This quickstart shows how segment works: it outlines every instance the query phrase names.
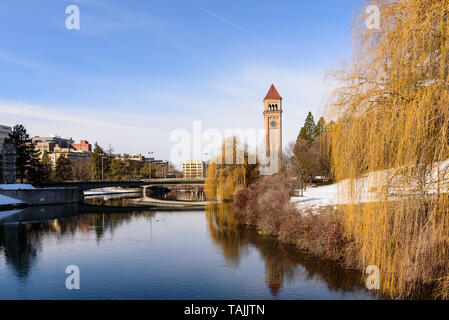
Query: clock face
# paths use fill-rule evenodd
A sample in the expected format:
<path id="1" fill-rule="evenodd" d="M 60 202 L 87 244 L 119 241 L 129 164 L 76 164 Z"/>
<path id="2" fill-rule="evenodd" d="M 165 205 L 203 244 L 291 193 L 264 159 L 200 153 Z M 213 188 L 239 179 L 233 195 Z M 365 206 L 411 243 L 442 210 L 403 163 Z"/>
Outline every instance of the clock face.
<path id="1" fill-rule="evenodd" d="M 277 123 L 276 121 L 271 121 L 270 123 L 271 127 L 276 127 Z"/>

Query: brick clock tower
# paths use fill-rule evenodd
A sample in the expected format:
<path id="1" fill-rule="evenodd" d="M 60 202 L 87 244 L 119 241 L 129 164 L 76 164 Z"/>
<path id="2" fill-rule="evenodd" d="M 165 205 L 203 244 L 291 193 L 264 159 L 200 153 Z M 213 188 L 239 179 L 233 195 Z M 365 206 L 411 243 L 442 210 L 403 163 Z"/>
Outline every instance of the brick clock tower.
<path id="1" fill-rule="evenodd" d="M 282 152 L 282 98 L 276 89 L 272 84 L 264 100 L 264 118 L 265 136 L 267 157 L 272 157 L 271 152 L 276 152 L 279 160 L 279 166 L 281 162 Z M 270 146 L 273 142 L 277 149 L 278 150 L 270 150 Z M 276 139 L 278 141 L 272 141 L 272 139 Z"/>

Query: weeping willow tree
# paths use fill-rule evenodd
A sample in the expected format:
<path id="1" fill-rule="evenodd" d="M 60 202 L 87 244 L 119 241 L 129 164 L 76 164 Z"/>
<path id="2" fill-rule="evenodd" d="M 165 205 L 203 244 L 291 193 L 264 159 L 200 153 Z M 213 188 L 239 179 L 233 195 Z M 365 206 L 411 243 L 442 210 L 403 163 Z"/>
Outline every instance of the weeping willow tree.
<path id="1" fill-rule="evenodd" d="M 339 189 L 339 195 L 349 200 L 345 209 L 345 224 L 347 235 L 356 241 L 363 266 L 376 265 L 380 268 L 381 291 L 395 298 L 408 297 L 429 286 L 434 298 L 449 298 L 449 292 L 449 52 L 449 2 L 445 0 L 376 0 L 365 4 L 375 4 L 380 10 L 380 30 L 368 30 L 365 26 L 366 13 L 362 11 L 354 27 L 354 52 L 352 61 L 334 74 L 342 86 L 334 92 L 328 106 L 329 115 L 337 120 L 330 136 L 333 174 L 337 180 L 344 181 Z"/>
<path id="2" fill-rule="evenodd" d="M 205 193 L 207 198 L 212 199 L 217 199 L 225 201 L 232 200 L 235 192 L 242 188 L 246 187 L 255 181 L 259 176 L 258 164 L 251 164 L 250 157 L 246 146 L 241 146 L 236 137 L 231 137 L 223 142 L 221 154 L 215 159 L 210 164 L 207 171 L 207 176 L 205 184 Z"/>

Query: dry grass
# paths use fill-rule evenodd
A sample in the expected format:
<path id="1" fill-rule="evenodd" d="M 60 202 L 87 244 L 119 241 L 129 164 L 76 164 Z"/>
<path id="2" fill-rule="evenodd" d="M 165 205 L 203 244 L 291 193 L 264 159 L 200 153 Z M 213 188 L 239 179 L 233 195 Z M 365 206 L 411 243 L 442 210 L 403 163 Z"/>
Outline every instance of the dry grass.
<path id="1" fill-rule="evenodd" d="M 369 2 L 379 6 L 381 13 L 381 29 L 377 31 L 364 29 L 364 14 L 356 24 L 354 36 L 354 56 L 352 61 L 335 74 L 343 86 L 336 91 L 329 104 L 329 115 L 337 121 L 330 138 L 332 150 L 332 165 L 334 177 L 338 180 L 349 179 L 351 187 L 340 191 L 356 202 L 362 195 L 359 179 L 368 173 L 378 172 L 369 183 L 368 188 L 377 191 L 377 201 L 361 206 L 355 204 L 344 208 L 344 226 L 347 237 L 354 238 L 363 266 L 376 265 L 380 267 L 382 292 L 394 298 L 409 297 L 426 285 L 435 285 L 434 298 L 449 298 L 449 197 L 446 171 L 449 165 L 442 165 L 449 157 L 449 2 L 445 0 L 378 0 Z"/>

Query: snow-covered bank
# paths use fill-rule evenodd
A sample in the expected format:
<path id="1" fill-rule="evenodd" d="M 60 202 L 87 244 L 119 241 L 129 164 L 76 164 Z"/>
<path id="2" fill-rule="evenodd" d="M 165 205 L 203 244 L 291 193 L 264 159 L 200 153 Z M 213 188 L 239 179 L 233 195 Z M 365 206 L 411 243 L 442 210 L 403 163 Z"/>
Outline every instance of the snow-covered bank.
<path id="1" fill-rule="evenodd" d="M 0 189 L 3 190 L 33 190 L 36 188 L 29 184 L 0 184 Z"/>
<path id="2" fill-rule="evenodd" d="M 325 186 L 309 186 L 304 192 L 302 197 L 292 197 L 290 202 L 296 203 L 297 208 L 303 211 L 311 209 L 315 214 L 317 209 L 326 206 L 334 206 L 348 204 L 352 202 L 349 199 L 349 180 L 346 180 L 339 183 Z M 357 187 L 361 192 L 358 199 L 353 202 L 358 203 L 364 203 L 377 201 L 377 193 L 374 189 L 370 189 L 366 183 L 366 180 L 359 180 Z M 338 190 L 343 191 L 339 194 Z"/>
<path id="3" fill-rule="evenodd" d="M 311 207 L 330 206 L 338 204 L 337 198 L 337 187 L 336 183 L 331 185 L 324 186 L 318 187 L 308 187 L 304 192 L 304 197 L 292 197 L 290 201 L 297 203 L 298 207 L 303 207 L 307 206 Z"/>

